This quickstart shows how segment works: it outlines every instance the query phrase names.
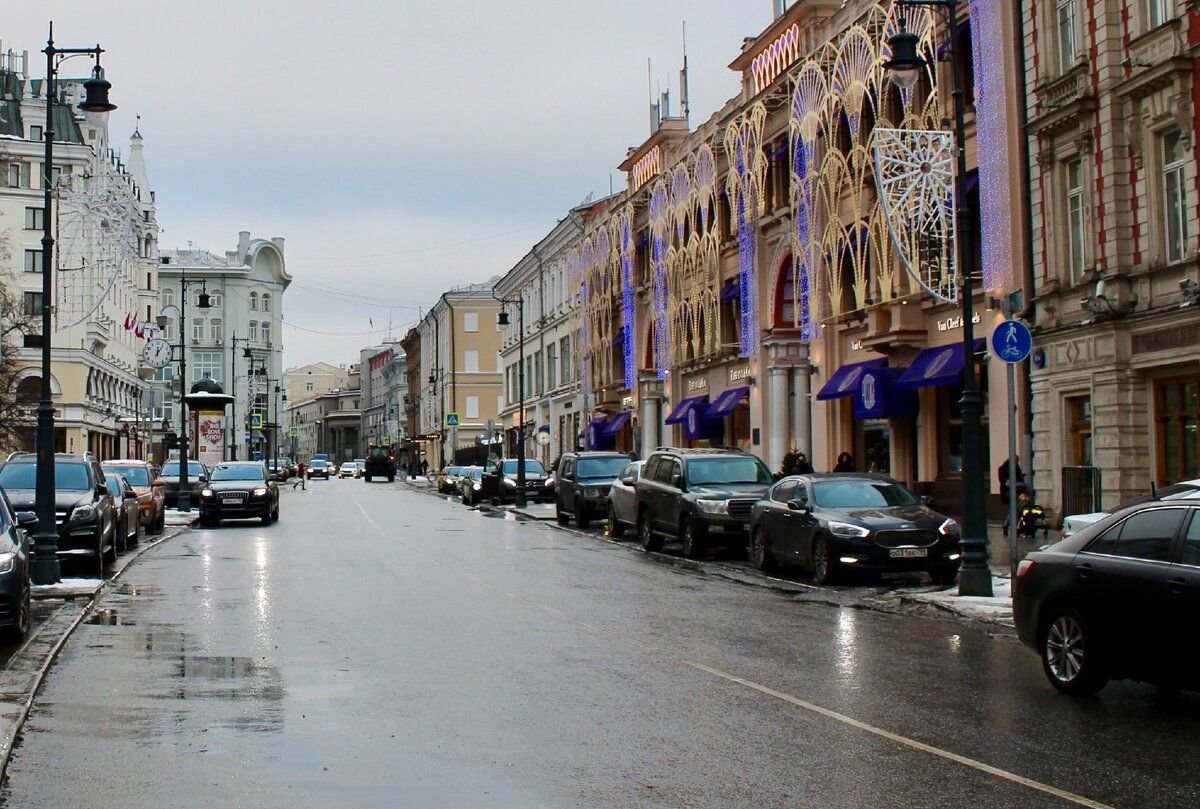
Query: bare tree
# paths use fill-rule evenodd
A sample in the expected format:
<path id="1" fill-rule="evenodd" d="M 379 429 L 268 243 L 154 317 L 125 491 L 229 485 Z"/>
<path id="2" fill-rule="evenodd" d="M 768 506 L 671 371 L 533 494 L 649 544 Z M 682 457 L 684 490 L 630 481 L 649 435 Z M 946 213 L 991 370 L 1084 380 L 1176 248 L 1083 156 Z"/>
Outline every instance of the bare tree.
<path id="1" fill-rule="evenodd" d="M 27 305 L 18 283 L 9 275 L 0 279 L 0 449 L 6 453 L 22 446 L 24 440 L 36 427 L 36 403 L 40 395 L 26 386 L 18 387 L 18 376 L 25 366 L 19 355 L 28 334 L 37 334 L 40 330 L 40 311 Z M 3 227 L 0 231 L 0 266 L 6 266 L 13 255 L 8 229 Z"/>

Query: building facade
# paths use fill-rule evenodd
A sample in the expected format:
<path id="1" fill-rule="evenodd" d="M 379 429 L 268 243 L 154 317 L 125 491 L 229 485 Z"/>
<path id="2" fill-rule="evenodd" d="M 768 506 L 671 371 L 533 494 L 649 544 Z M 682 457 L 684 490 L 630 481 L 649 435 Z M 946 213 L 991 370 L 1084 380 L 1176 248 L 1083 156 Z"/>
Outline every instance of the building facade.
<path id="1" fill-rule="evenodd" d="M 417 439 L 421 432 L 421 394 L 424 384 L 421 366 L 422 352 L 419 328 L 414 327 L 408 330 L 401 342 L 401 348 L 405 357 L 405 368 L 406 386 L 402 401 L 406 440 L 404 444 L 401 459 L 411 470 L 421 462 L 424 444 Z"/>
<path id="2" fill-rule="evenodd" d="M 282 320 L 284 294 L 292 279 L 286 269 L 283 238 L 252 239 L 248 231 L 240 231 L 237 247 L 221 256 L 193 248 L 163 251 L 159 264 L 161 313 L 168 318 L 164 335 L 175 347 L 175 362 L 155 374 L 154 418 L 178 423 L 179 357 L 186 358 L 185 386 L 205 378 L 215 379 L 235 401 L 224 414 L 225 458 L 248 459 L 259 453 L 272 454 L 284 398 L 282 358 L 283 351 Z M 200 309 L 201 295 L 207 296 L 210 308 Z"/>
<path id="3" fill-rule="evenodd" d="M 289 369 L 283 373 L 283 385 L 289 402 L 298 403 L 336 389 L 340 390 L 348 388 L 348 373 L 345 367 L 341 367 L 322 362 L 318 362 Z"/>
<path id="4" fill-rule="evenodd" d="M 149 442 L 145 379 L 140 360 L 148 325 L 157 311 L 157 242 L 156 201 L 149 182 L 140 132 L 132 133 L 127 159 L 110 143 L 106 116 L 85 116 L 76 106 L 83 97 L 83 79 L 59 78 L 56 88 L 48 88 L 44 79 L 30 78 L 27 53 L 0 52 L 0 282 L 26 314 L 38 318 L 30 333 L 10 334 L 10 355 L 19 368 L 9 393 L 19 405 L 14 417 L 29 425 L 15 445 L 1 450 L 34 449 L 37 402 L 40 398 L 42 344 L 49 339 L 52 349 L 51 386 L 56 412 L 56 448 L 68 452 L 91 451 L 102 459 L 146 453 Z M 43 196 L 47 180 L 57 186 L 52 225 L 55 240 L 52 335 L 41 334 L 43 250 L 41 240 L 46 215 Z M 44 160 L 48 89 L 55 93 L 53 130 L 55 134 L 54 165 L 47 171 Z"/>
<path id="5" fill-rule="evenodd" d="M 1198 308 L 1197 112 L 1200 108 L 1195 56 L 1200 45 L 1200 20 L 1185 1 L 1142 0 L 1030 2 L 1022 2 L 1027 83 L 1037 344 L 1032 373 L 1034 481 L 1049 506 L 1067 513 L 1110 508 L 1155 486 L 1200 477 L 1200 370 L 1200 312 Z"/>
<path id="6" fill-rule="evenodd" d="M 364 349 L 360 352 L 362 373 L 362 416 L 360 457 L 364 456 L 369 446 L 386 446 L 395 451 L 406 441 L 407 424 L 403 419 L 403 403 L 408 381 L 406 358 L 398 341 L 386 341 L 379 345 Z"/>
<path id="7" fill-rule="evenodd" d="M 361 456 L 357 454 L 361 421 L 361 390 L 356 387 L 344 390 L 334 389 L 299 402 L 288 401 L 283 419 L 286 437 L 283 446 L 294 462 L 308 462 L 316 453 L 326 453 L 335 465 Z M 351 378 L 350 383 L 356 385 L 358 380 Z"/>

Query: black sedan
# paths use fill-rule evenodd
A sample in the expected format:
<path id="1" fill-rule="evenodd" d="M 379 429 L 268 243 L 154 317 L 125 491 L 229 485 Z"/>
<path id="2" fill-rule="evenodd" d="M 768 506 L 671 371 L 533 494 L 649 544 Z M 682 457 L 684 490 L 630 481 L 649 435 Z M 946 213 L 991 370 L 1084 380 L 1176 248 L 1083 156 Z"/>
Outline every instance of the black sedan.
<path id="1" fill-rule="evenodd" d="M 279 518 L 279 493 L 277 484 L 261 461 L 222 462 L 212 472 L 208 485 L 201 491 L 200 504 L 200 521 L 202 525 L 211 526 L 219 524 L 223 519 L 241 519 L 256 518 L 261 519 L 263 525 L 267 525 Z"/>
<path id="2" fill-rule="evenodd" d="M 37 515 L 31 511 L 13 512 L 6 495 L 0 489 L 0 631 L 9 640 L 15 642 L 22 640 L 29 631 L 31 620 L 31 592 L 28 567 L 29 535 L 37 529 Z"/>
<path id="3" fill-rule="evenodd" d="M 328 480 L 334 471 L 332 464 L 328 460 L 314 459 L 310 463 L 307 469 L 307 478 L 312 479 L 318 477 Z"/>
<path id="4" fill-rule="evenodd" d="M 1029 554 L 1020 564 L 1014 595 L 1014 619 L 1020 639 L 1039 653 L 1046 676 L 1059 691 L 1074 694 L 1096 693 L 1109 679 L 1124 678 L 1200 690 L 1200 648 L 1192 639 L 1195 621 L 1200 614 L 1200 504 L 1167 501 L 1147 503 L 1119 510 L 1060 542 Z"/>
<path id="5" fill-rule="evenodd" d="M 128 481 L 122 474 L 110 471 L 105 476 L 107 488 L 112 496 L 116 517 L 114 540 L 117 552 L 124 552 L 130 545 L 139 544 L 141 532 L 140 508 L 137 495 Z"/>
<path id="6" fill-rule="evenodd" d="M 161 471 L 160 478 L 164 484 L 164 499 L 166 508 L 176 509 L 179 505 L 181 474 L 181 466 L 179 460 L 170 460 L 165 463 Z M 193 460 L 189 460 L 187 468 L 189 497 L 189 506 L 195 507 L 200 493 L 208 479 L 209 470 L 203 463 Z"/>
<path id="7" fill-rule="evenodd" d="M 748 553 L 753 564 L 765 571 L 777 563 L 807 568 L 816 584 L 827 584 L 846 571 L 887 572 L 928 571 L 936 583 L 947 584 L 956 580 L 960 562 L 959 529 L 955 521 L 933 511 L 896 481 L 878 475 L 814 474 L 782 478 L 752 509 Z"/>
<path id="8" fill-rule="evenodd" d="M 483 468 L 476 466 L 458 467 L 458 483 L 460 496 L 463 503 L 469 505 L 478 505 L 482 497 L 482 482 Z"/>

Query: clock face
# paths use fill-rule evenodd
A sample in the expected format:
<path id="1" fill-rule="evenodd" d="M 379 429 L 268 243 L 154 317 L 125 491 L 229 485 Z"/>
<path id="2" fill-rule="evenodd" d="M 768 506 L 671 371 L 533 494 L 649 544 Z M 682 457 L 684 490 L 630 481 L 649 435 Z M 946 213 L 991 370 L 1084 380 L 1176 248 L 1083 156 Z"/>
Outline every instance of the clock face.
<path id="1" fill-rule="evenodd" d="M 173 352 L 171 345 L 165 340 L 160 338 L 156 338 L 147 342 L 143 352 L 143 358 L 148 365 L 154 368 L 162 368 L 169 364 L 172 360 Z"/>

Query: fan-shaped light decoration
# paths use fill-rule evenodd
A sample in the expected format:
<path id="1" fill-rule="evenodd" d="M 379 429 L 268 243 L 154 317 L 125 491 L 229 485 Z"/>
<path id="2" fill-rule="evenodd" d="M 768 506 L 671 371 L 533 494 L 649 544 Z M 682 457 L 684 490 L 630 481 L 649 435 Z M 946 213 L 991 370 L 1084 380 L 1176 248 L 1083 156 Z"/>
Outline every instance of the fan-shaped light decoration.
<path id="1" fill-rule="evenodd" d="M 739 250 L 739 288 L 741 308 L 741 356 L 757 354 L 759 349 L 757 264 L 758 220 L 764 212 L 765 202 L 764 191 L 768 159 L 762 148 L 762 131 L 766 116 L 765 106 L 760 102 L 735 120 L 726 130 L 724 144 L 729 163 L 727 182 L 727 193 L 736 224 Z"/>
<path id="2" fill-rule="evenodd" d="M 660 180 L 653 184 L 650 191 L 649 217 L 651 248 L 655 333 L 654 356 L 659 378 L 664 378 L 670 367 L 670 343 L 668 309 L 667 255 L 670 224 L 668 192 L 665 183 Z"/>
<path id="3" fill-rule="evenodd" d="M 859 138 L 864 104 L 872 104 L 872 94 L 876 86 L 879 63 L 874 43 L 863 26 L 857 25 L 850 28 L 842 35 L 834 65 L 831 90 L 841 101 L 854 140 Z"/>
<path id="4" fill-rule="evenodd" d="M 883 213 L 902 264 L 923 289 L 938 300 L 953 302 L 958 301 L 958 280 L 953 248 L 957 235 L 954 211 L 954 143 L 952 133 L 939 130 L 913 130 L 875 129 L 876 170 Z"/>

